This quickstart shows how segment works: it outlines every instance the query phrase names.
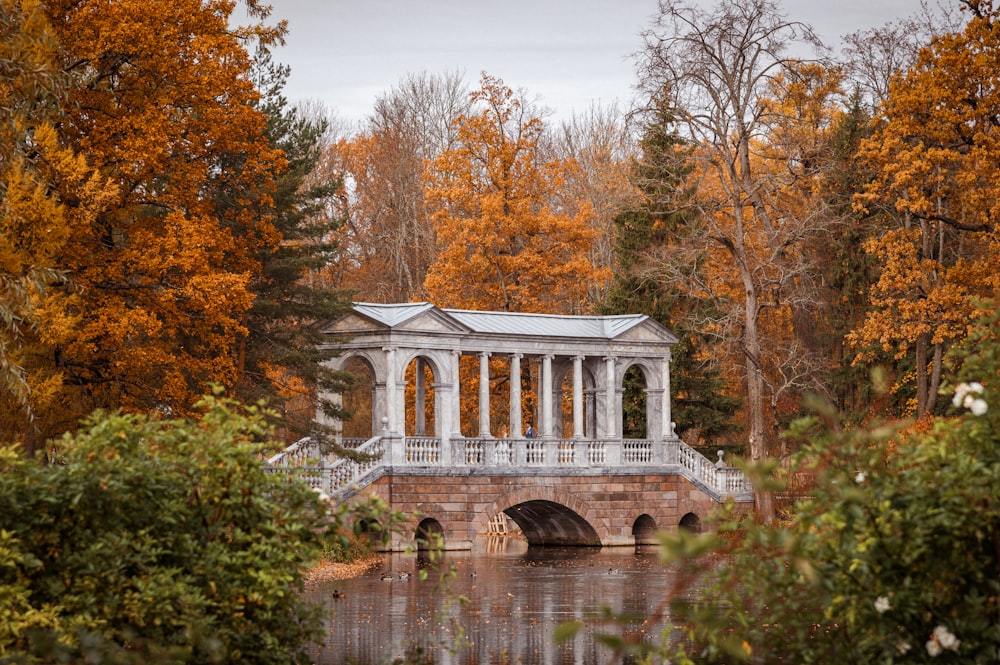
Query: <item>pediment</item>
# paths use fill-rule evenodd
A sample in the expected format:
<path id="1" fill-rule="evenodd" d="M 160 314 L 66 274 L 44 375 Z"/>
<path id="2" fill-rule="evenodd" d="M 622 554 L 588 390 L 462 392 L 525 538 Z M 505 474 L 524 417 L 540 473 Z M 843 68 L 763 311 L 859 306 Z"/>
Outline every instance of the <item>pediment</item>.
<path id="1" fill-rule="evenodd" d="M 361 333 L 387 330 L 389 328 L 384 324 L 360 315 L 355 312 L 351 312 L 323 327 L 323 333 Z"/>
<path id="2" fill-rule="evenodd" d="M 396 331 L 440 333 L 466 333 L 470 330 L 439 309 L 435 308 L 423 312 L 412 318 L 405 321 L 392 328 Z"/>
<path id="3" fill-rule="evenodd" d="M 647 318 L 646 320 L 615 337 L 615 341 L 653 343 L 672 345 L 680 341 L 673 333 L 661 325 Z"/>

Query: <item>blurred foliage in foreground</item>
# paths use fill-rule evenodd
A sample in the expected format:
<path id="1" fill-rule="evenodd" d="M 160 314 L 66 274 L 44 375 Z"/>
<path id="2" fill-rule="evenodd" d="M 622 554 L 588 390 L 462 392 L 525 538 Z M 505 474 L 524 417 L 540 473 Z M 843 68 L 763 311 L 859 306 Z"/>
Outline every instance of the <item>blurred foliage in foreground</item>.
<path id="1" fill-rule="evenodd" d="M 910 424 L 843 431 L 831 409 L 817 408 L 817 415 L 798 422 L 787 434 L 806 442 L 792 472 L 813 474 L 815 483 L 808 498 L 799 502 L 788 521 L 770 528 L 754 523 L 752 517 L 723 516 L 712 534 L 668 534 L 663 537 L 665 563 L 678 567 L 678 585 L 657 616 L 648 618 L 647 625 L 669 625 L 662 636 L 635 631 L 606 636 L 605 642 L 630 662 L 668 662 L 677 664 L 754 663 L 994 663 L 1000 661 L 1000 399 L 997 388 L 1000 377 L 1000 317 L 990 303 L 965 344 L 953 352 L 963 383 L 941 389 L 951 398 L 953 415 Z M 580 624 L 566 624 L 559 633 L 563 639 L 573 634 Z"/>
<path id="2" fill-rule="evenodd" d="M 270 433 L 258 408 L 245 409 L 215 396 L 201 400 L 202 415 L 196 421 L 101 413 L 91 416 L 77 434 L 59 439 L 49 464 L 24 459 L 14 448 L 0 448 L 0 662 L 123 663 L 283 663 L 310 662 L 301 649 L 321 631 L 319 612 L 307 605 L 301 594 L 304 569 L 321 554 L 325 540 L 344 534 L 345 512 L 335 514 L 306 483 L 265 472 L 261 452 Z"/>

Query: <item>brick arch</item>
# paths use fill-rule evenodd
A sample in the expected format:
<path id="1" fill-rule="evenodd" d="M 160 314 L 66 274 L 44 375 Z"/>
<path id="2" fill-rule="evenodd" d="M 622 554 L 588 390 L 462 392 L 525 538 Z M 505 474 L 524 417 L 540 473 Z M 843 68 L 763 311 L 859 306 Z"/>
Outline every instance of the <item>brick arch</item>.
<path id="1" fill-rule="evenodd" d="M 471 535 L 486 533 L 488 520 L 493 516 L 519 504 L 535 501 L 546 501 L 557 504 L 575 513 L 594 529 L 602 543 L 607 539 L 611 532 L 605 519 L 596 512 L 587 502 L 572 494 L 555 488 L 534 486 L 517 488 L 501 495 L 490 504 L 478 508 L 470 526 Z"/>
<path id="2" fill-rule="evenodd" d="M 685 499 L 678 502 L 675 523 L 670 525 L 662 525 L 665 527 L 670 527 L 676 530 L 679 525 L 682 518 L 689 513 L 696 515 L 700 523 L 704 523 L 707 518 L 710 509 L 704 505 L 688 499 Z"/>

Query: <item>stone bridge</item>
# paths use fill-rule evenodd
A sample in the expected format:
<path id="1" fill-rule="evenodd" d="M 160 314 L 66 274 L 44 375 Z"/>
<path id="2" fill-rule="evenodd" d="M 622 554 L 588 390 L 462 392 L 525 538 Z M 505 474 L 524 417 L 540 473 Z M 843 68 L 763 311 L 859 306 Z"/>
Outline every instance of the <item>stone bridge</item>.
<path id="1" fill-rule="evenodd" d="M 516 439 L 469 439 L 456 444 L 452 457 L 462 463 L 442 466 L 439 440 L 425 438 L 396 439 L 376 436 L 356 448 L 373 456 L 371 462 L 326 461 L 306 439 L 268 461 L 273 472 L 299 472 L 314 488 L 340 503 L 360 495 L 376 496 L 410 517 L 393 536 L 387 548 L 397 550 L 421 546 L 436 536 L 442 538 L 445 549 L 470 549 L 475 539 L 509 532 L 513 522 L 531 545 L 624 546 L 655 543 L 655 533 L 684 527 L 697 529 L 714 506 L 729 500 L 751 506 L 753 493 L 740 471 L 710 461 L 678 439 L 657 445 L 647 440 L 600 441 Z"/>
<path id="2" fill-rule="evenodd" d="M 394 535 L 391 548 L 404 548 L 440 535 L 447 549 L 470 548 L 474 538 L 518 527 L 532 545 L 630 545 L 653 541 L 654 531 L 698 526 L 720 501 L 752 502 L 752 493 L 740 471 L 712 462 L 677 438 L 671 416 L 670 371 L 671 347 L 679 340 L 669 331 L 645 315 L 579 316 L 444 309 L 429 303 L 357 304 L 341 318 L 321 324 L 339 356 L 330 363 L 331 369 L 367 373 L 369 397 L 364 409 L 370 418 L 356 440 L 342 439 L 340 443 L 371 454 L 366 464 L 326 458 L 305 439 L 269 461 L 274 472 L 302 469 L 316 489 L 341 502 L 360 492 L 382 497 L 392 508 L 414 515 L 401 534 Z M 343 434 L 344 423 L 316 418 Z M 625 423 L 624 400 L 636 414 Z M 326 395 L 334 403 L 344 396 Z"/>

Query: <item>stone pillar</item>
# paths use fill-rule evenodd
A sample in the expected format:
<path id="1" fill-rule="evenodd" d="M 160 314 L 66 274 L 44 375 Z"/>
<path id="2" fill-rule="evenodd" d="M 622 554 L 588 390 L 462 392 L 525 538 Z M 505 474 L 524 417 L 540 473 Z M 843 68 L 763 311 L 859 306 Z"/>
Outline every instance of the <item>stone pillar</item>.
<path id="1" fill-rule="evenodd" d="M 386 356 L 386 364 L 387 372 L 385 384 L 386 395 L 385 404 L 385 415 L 388 419 L 387 426 L 390 435 L 402 435 L 400 416 L 397 411 L 396 349 L 393 347 L 384 347 L 383 350 Z"/>
<path id="2" fill-rule="evenodd" d="M 664 438 L 675 438 L 672 425 L 670 371 L 671 353 L 668 348 L 666 357 L 662 359 L 662 373 L 663 393 L 661 406 L 662 412 L 662 430 Z"/>
<path id="3" fill-rule="evenodd" d="M 433 384 L 435 399 L 435 424 L 436 430 L 434 434 L 440 438 L 441 462 L 443 466 L 450 466 L 453 462 L 454 456 L 452 450 L 450 433 L 452 429 L 451 419 L 453 411 L 451 403 L 453 394 L 452 385 L 445 382 L 437 381 Z"/>
<path id="4" fill-rule="evenodd" d="M 510 384 L 509 433 L 510 437 L 515 438 L 521 438 L 523 434 L 521 403 L 521 362 L 522 355 L 516 353 L 510 355 L 510 374 L 509 378 Z"/>
<path id="5" fill-rule="evenodd" d="M 577 439 L 581 439 L 585 437 L 584 424 L 583 376 L 583 356 L 575 356 L 573 359 L 573 419 L 574 427 L 573 438 Z"/>
<path id="6" fill-rule="evenodd" d="M 605 428 L 604 437 L 611 439 L 621 439 L 621 434 L 617 426 L 621 419 L 617 416 L 621 410 L 621 402 L 618 391 L 615 371 L 616 357 L 605 357 L 605 405 Z"/>
<path id="7" fill-rule="evenodd" d="M 414 434 L 417 436 L 426 436 L 426 392 L 424 368 L 424 360 L 418 357 L 414 360 L 415 368 L 415 425 Z"/>
<path id="8" fill-rule="evenodd" d="M 479 355 L 480 362 L 479 367 L 479 437 L 484 438 L 490 438 L 490 401 L 489 352 L 481 352 Z"/>
<path id="9" fill-rule="evenodd" d="M 461 352 L 456 350 L 451 351 L 452 361 L 451 373 L 452 377 L 452 438 L 460 438 L 463 436 L 461 430 L 461 387 L 460 364 Z"/>
<path id="10" fill-rule="evenodd" d="M 552 438 L 553 434 L 552 413 L 553 415 L 552 394 L 552 365 L 553 355 L 543 355 L 542 360 L 540 382 L 541 420 L 538 431 L 540 438 Z"/>

